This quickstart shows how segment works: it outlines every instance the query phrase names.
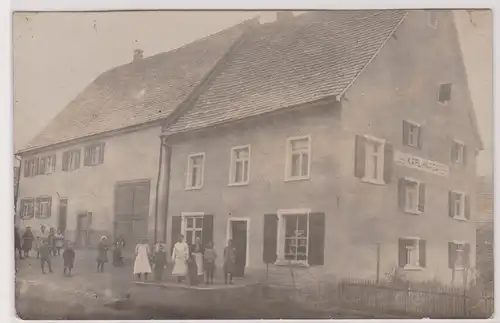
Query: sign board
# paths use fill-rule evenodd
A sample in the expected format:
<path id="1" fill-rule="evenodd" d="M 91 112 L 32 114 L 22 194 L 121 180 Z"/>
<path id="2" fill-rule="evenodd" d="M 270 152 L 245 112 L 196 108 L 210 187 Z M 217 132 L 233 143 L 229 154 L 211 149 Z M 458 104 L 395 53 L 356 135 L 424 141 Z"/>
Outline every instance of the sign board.
<path id="1" fill-rule="evenodd" d="M 412 155 L 397 151 L 394 151 L 394 160 L 395 164 L 406 167 L 419 170 L 440 176 L 449 176 L 449 167 L 446 165 L 438 162 L 427 160 L 417 156 Z"/>

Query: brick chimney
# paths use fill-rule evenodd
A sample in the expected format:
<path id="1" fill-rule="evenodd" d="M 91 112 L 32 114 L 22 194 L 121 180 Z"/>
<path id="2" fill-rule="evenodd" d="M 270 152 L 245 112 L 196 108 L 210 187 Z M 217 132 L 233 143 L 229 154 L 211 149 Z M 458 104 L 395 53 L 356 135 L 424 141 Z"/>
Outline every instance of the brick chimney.
<path id="1" fill-rule="evenodd" d="M 135 61 L 139 60 L 143 58 L 143 52 L 144 54 L 143 50 L 139 49 L 135 49 L 134 52 L 133 62 L 134 61 Z"/>

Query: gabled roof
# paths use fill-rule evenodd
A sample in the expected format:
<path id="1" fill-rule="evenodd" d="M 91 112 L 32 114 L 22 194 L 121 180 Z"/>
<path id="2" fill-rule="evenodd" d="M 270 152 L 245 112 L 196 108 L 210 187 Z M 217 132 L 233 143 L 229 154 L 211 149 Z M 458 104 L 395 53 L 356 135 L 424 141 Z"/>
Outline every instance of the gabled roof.
<path id="1" fill-rule="evenodd" d="M 366 10 L 364 11 L 335 11 L 306 13 L 286 21 L 261 26 L 244 37 L 244 41 L 232 55 L 225 67 L 201 95 L 195 105 L 166 130 L 167 134 L 203 128 L 233 121 L 334 96 L 342 95 L 384 44 L 406 15 L 406 11 L 392 10 Z"/>
<path id="2" fill-rule="evenodd" d="M 258 23 L 256 19 L 252 19 L 174 50 L 138 60 L 112 69 L 102 74 L 71 102 L 29 143 L 27 147 L 19 152 L 24 152 L 71 140 L 103 133 L 167 118 L 188 96 L 203 80 L 204 76 L 210 72 L 215 65 L 241 36 L 248 26 Z"/>

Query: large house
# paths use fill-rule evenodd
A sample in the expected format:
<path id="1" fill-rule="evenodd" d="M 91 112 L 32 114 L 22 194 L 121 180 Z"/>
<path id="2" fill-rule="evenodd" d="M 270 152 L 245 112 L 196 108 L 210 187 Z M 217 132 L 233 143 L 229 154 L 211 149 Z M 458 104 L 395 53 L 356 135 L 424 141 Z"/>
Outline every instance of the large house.
<path id="1" fill-rule="evenodd" d="M 56 225 L 64 207 L 67 234 L 80 242 L 82 236 L 123 235 L 132 240 L 148 234 L 172 244 L 182 233 L 190 244 L 197 238 L 214 242 L 219 251 L 232 238 L 237 250 L 237 276 L 271 267 L 286 271 L 289 265 L 315 274 L 371 278 L 399 267 L 410 279 L 460 280 L 456 272 L 475 262 L 475 203 L 475 157 L 481 147 L 456 30 L 451 11 L 408 11 L 390 10 L 313 12 L 295 16 L 281 12 L 275 22 L 261 25 L 252 20 L 171 52 L 137 60 L 103 74 L 76 99 L 22 153 L 24 170 L 21 190 L 24 225 L 48 222 Z"/>

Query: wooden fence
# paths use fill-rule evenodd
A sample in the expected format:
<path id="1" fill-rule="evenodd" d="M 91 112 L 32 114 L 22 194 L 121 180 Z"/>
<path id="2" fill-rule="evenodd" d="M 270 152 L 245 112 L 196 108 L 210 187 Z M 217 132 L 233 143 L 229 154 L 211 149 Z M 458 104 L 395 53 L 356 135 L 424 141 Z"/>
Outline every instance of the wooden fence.
<path id="1" fill-rule="evenodd" d="M 339 283 L 339 301 L 343 307 L 376 312 L 398 314 L 409 317 L 422 318 L 426 317 L 431 318 L 488 318 L 492 317 L 494 299 L 492 293 L 466 291 L 457 288 L 447 287 L 413 286 L 408 284 L 398 285 L 377 283 L 373 281 L 347 280 Z"/>

